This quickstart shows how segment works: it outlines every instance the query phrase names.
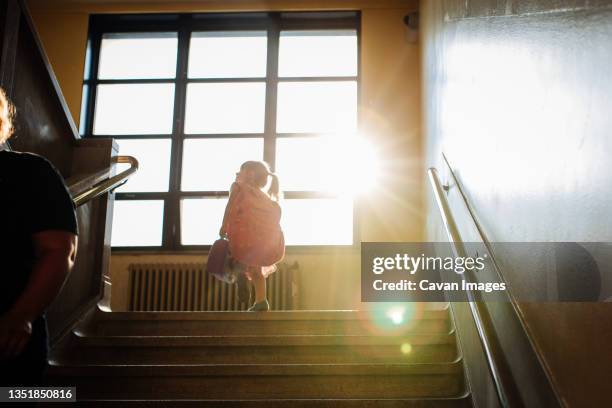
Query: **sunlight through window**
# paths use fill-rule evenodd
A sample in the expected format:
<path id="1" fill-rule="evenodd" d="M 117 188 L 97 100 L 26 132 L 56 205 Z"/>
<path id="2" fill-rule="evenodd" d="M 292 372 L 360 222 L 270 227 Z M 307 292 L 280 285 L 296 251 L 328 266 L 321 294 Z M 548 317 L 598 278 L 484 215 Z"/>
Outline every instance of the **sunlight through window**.
<path id="1" fill-rule="evenodd" d="M 119 200 L 114 202 L 111 246 L 160 246 L 162 242 L 163 213 L 164 205 L 163 201 L 157 200 Z"/>
<path id="2" fill-rule="evenodd" d="M 204 83 L 188 84 L 187 91 L 185 130 L 185 134 L 217 134 L 240 133 L 262 133 L 264 129 L 265 109 L 265 85 L 262 81 L 254 83 Z"/>
<path id="3" fill-rule="evenodd" d="M 279 77 L 285 77 L 357 76 L 357 36 L 355 30 L 310 30 L 308 31 L 285 31 L 281 32 L 279 47 Z"/>
<path id="4" fill-rule="evenodd" d="M 112 33 L 104 34 L 101 43 L 98 79 L 109 79 L 174 78 L 176 71 L 177 49 L 178 40 L 177 33 Z"/>
<path id="5" fill-rule="evenodd" d="M 292 137 L 288 138 L 279 138 L 276 143 L 277 151 L 276 170 L 282 177 L 282 190 L 305 191 L 312 191 L 323 190 L 327 188 L 328 167 L 326 161 L 327 152 L 325 152 L 321 137 Z"/>
<path id="6" fill-rule="evenodd" d="M 325 82 L 283 82 L 278 85 L 277 132 L 282 133 L 301 133 L 305 132 L 314 133 L 328 132 L 339 133 L 354 133 L 357 128 L 357 81 L 327 81 Z"/>
<path id="7" fill-rule="evenodd" d="M 161 134 L 170 134 L 172 130 L 172 124 L 174 108 L 174 84 L 105 84 L 98 86 L 97 91 L 95 116 L 93 133 L 99 135 Z"/>
<path id="8" fill-rule="evenodd" d="M 322 191 L 344 195 L 352 196 L 370 191 L 379 180 L 380 166 L 376 149 L 363 138 L 356 135 L 329 135 L 316 137 L 296 137 L 278 138 L 277 143 L 277 171 L 283 176 L 283 189 L 290 190 Z"/>
<path id="9" fill-rule="evenodd" d="M 170 164 L 170 153 L 171 141 L 168 139 L 153 139 L 147 140 L 121 139 L 117 141 L 119 145 L 119 154 L 132 156 L 138 158 L 139 166 L 139 170 L 129 179 L 127 183 L 115 190 L 117 192 L 145 192 L 149 191 L 153 192 L 168 191 L 169 172 Z M 117 171 L 122 171 L 130 166 L 127 164 L 118 164 Z"/>
<path id="10" fill-rule="evenodd" d="M 184 245 L 211 245 L 219 236 L 218 234 L 227 202 L 227 198 L 209 198 L 203 199 L 193 198 L 181 200 L 181 243 Z"/>
<path id="11" fill-rule="evenodd" d="M 241 164 L 248 160 L 266 160 L 279 176 L 281 191 L 282 223 L 287 245 L 352 245 L 354 238 L 354 197 L 375 184 L 378 165 L 376 151 L 358 135 L 359 12 L 285 12 L 272 15 L 265 13 L 131 15 L 127 16 L 93 16 L 85 67 L 80 130 L 84 137 L 115 137 L 121 155 L 135 156 L 140 163 L 139 171 L 124 185 L 116 189 L 112 241 L 114 247 L 156 247 L 173 250 L 182 246 L 209 245 L 217 238 L 230 187 Z M 117 171 L 123 170 L 127 165 L 118 165 Z"/>
<path id="12" fill-rule="evenodd" d="M 260 159 L 263 155 L 263 138 L 224 138 L 222 139 L 188 139 L 184 141 L 182 179 L 181 187 L 182 191 L 228 191 L 235 178 L 235 173 L 239 171 L 241 164 L 247 160 Z"/>
<path id="13" fill-rule="evenodd" d="M 216 78 L 265 77 L 266 73 L 267 43 L 267 36 L 265 31 L 233 31 L 229 32 L 196 32 L 192 33 L 190 44 L 188 78 Z"/>
<path id="14" fill-rule="evenodd" d="M 283 212 L 281 221 L 287 245 L 350 245 L 353 241 L 353 202 L 350 198 L 339 199 L 286 199 L 281 203 Z"/>

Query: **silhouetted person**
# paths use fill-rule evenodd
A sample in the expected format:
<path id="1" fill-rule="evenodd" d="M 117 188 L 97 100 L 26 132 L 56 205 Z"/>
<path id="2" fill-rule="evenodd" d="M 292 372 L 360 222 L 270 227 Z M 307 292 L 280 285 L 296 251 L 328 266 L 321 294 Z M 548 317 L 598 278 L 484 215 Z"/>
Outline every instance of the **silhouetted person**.
<path id="1" fill-rule="evenodd" d="M 255 289 L 255 303 L 247 310 L 252 311 L 268 311 L 270 307 L 266 295 L 266 278 L 278 269 L 276 265 L 284 257 L 285 249 L 284 235 L 280 226 L 281 210 L 279 203 L 280 192 L 278 176 L 270 171 L 268 164 L 262 161 L 247 161 L 242 164 L 230 189 L 230 194 L 224 215 L 220 232 L 220 236 L 227 236 L 231 255 L 238 273 L 238 295 L 240 301 L 248 300 L 248 286 L 246 279 L 252 281 Z"/>
<path id="2" fill-rule="evenodd" d="M 41 384 L 47 357 L 47 330 L 44 315 L 45 310 L 59 292 L 74 262 L 77 244 L 77 223 L 73 201 L 56 169 L 45 159 L 38 155 L 2 150 L 4 143 L 12 133 L 12 108 L 4 93 L 0 88 L 0 342 L 0 386 L 35 386 Z"/>

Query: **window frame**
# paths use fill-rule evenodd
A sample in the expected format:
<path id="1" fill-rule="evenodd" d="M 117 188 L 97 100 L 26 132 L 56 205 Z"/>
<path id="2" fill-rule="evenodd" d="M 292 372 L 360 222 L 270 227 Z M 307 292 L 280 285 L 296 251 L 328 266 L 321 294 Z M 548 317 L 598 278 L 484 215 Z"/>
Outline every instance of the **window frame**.
<path id="1" fill-rule="evenodd" d="M 276 140 L 280 138 L 303 137 L 315 137 L 323 135 L 318 133 L 276 133 L 277 91 L 279 82 L 300 82 L 355 81 L 357 85 L 357 119 L 359 124 L 359 103 L 361 92 L 361 14 L 358 10 L 350 11 L 300 12 L 270 12 L 139 14 L 90 15 L 85 74 L 83 82 L 83 103 L 81 117 L 81 136 L 87 138 L 103 138 L 144 140 L 157 139 L 169 139 L 171 144 L 169 184 L 167 192 L 115 192 L 115 200 L 163 200 L 164 206 L 161 246 L 147 246 L 111 247 L 114 252 L 184 252 L 208 250 L 212 245 L 181 245 L 180 203 L 182 198 L 221 198 L 229 196 L 229 191 L 181 191 L 182 154 L 184 141 L 188 139 L 254 138 L 263 139 L 263 158 L 275 169 Z M 266 83 L 264 133 L 244 134 L 185 134 L 184 126 L 187 84 L 192 83 L 213 83 L 260 82 Z M 149 83 L 171 83 L 175 85 L 172 133 L 161 135 L 93 135 L 93 129 L 97 84 L 145 84 Z M 334 77 L 278 77 L 278 65 L 280 32 L 286 30 L 335 30 L 349 29 L 357 32 L 357 75 Z M 188 78 L 188 62 L 191 33 L 203 31 L 267 31 L 267 61 L 265 78 Z M 102 37 L 105 33 L 178 32 L 176 72 L 174 78 L 142 79 L 97 79 Z M 347 248 L 354 249 L 359 247 L 358 198 L 353 198 L 353 225 L 352 244 L 342 245 L 287 245 L 288 249 L 305 251 Z M 316 191 L 283 191 L 285 199 L 310 198 L 335 198 L 339 195 Z"/>

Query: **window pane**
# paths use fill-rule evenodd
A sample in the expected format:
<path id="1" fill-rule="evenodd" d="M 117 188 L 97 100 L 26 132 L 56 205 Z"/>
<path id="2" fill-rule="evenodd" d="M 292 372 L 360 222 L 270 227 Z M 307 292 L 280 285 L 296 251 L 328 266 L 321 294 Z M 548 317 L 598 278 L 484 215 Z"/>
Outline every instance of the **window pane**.
<path id="1" fill-rule="evenodd" d="M 219 236 L 219 230 L 221 226 L 224 212 L 227 202 L 227 198 L 210 198 L 205 199 L 183 199 L 181 202 L 181 241 L 182 245 L 211 245 Z"/>
<path id="2" fill-rule="evenodd" d="M 357 125 L 357 85 L 355 81 L 345 82 L 288 82 L 280 83 L 278 89 L 277 128 L 277 132 L 282 133 L 315 132 L 331 132 L 354 133 Z"/>
<path id="3" fill-rule="evenodd" d="M 177 49 L 178 40 L 177 33 L 112 33 L 103 35 L 101 44 L 98 79 L 139 79 L 162 78 L 174 78 L 176 71 Z"/>
<path id="4" fill-rule="evenodd" d="M 87 103 L 89 95 L 89 85 L 83 85 L 82 93 L 81 108 L 79 122 L 79 132 L 82 137 L 87 131 L 86 127 L 87 117 Z"/>
<path id="5" fill-rule="evenodd" d="M 267 43 L 267 36 L 265 31 L 232 31 L 230 32 L 194 32 L 191 37 L 189 55 L 188 74 L 189 78 L 225 78 L 248 77 L 265 77 L 266 73 Z"/>
<path id="6" fill-rule="evenodd" d="M 174 103 L 174 84 L 113 84 L 109 85 L 98 85 L 97 90 L 93 133 L 99 135 L 160 134 L 170 134 L 172 130 Z"/>
<path id="7" fill-rule="evenodd" d="M 114 202 L 113 215 L 113 220 L 111 246 L 161 246 L 162 242 L 163 210 L 165 203 L 161 200 L 117 200 Z"/>
<path id="8" fill-rule="evenodd" d="M 126 183 L 115 191 L 119 192 L 155 192 L 168 191 L 168 187 L 170 164 L 170 159 L 171 141 L 167 139 L 131 140 L 126 140 L 122 139 L 117 141 L 120 147 L 119 154 L 133 156 L 139 161 L 139 169 Z M 118 173 L 130 166 L 125 164 L 120 164 L 117 168 Z"/>
<path id="9" fill-rule="evenodd" d="M 376 186 L 379 173 L 379 162 L 374 147 L 355 134 L 329 135 L 314 137 L 279 137 L 276 142 L 276 170 L 280 178 L 282 191 L 318 191 L 334 193 L 336 195 L 353 195 L 368 191 Z"/>
<path id="10" fill-rule="evenodd" d="M 183 191 L 228 191 L 242 163 L 248 160 L 261 160 L 263 156 L 263 138 L 229 138 L 227 139 L 186 139 L 184 143 L 183 154 L 182 182 L 181 187 Z"/>
<path id="11" fill-rule="evenodd" d="M 265 83 L 199 83 L 188 85 L 187 91 L 185 127 L 185 134 L 217 134 L 240 133 L 262 133 L 264 129 L 265 95 Z"/>
<path id="12" fill-rule="evenodd" d="M 288 191 L 312 191 L 323 190 L 327 188 L 326 181 L 327 173 L 331 170 L 327 164 L 330 161 L 326 158 L 331 155 L 338 155 L 337 151 L 331 153 L 326 151 L 320 137 L 311 137 L 303 138 L 292 137 L 290 138 L 278 138 L 276 142 L 277 151 L 276 156 L 276 171 L 279 175 L 282 189 Z"/>
<path id="13" fill-rule="evenodd" d="M 357 36 L 355 30 L 325 30 L 323 31 L 287 31 L 281 32 L 279 48 L 279 76 L 284 77 L 336 76 L 357 76 Z"/>
<path id="14" fill-rule="evenodd" d="M 282 210 L 281 224 L 285 235 L 286 245 L 351 245 L 353 240 L 353 207 L 352 200 L 347 199 L 286 199 L 281 202 Z"/>

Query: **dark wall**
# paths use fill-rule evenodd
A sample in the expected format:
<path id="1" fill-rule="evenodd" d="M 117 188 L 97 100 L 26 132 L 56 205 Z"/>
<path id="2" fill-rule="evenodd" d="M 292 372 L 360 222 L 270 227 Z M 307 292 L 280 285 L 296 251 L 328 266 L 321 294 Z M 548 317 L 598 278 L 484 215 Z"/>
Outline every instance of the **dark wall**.
<path id="1" fill-rule="evenodd" d="M 33 29 L 29 16 L 17 1 L 5 1 L 4 6 L 5 18 L 1 21 L 4 25 L 1 30 L 8 39 L 4 48 L 2 66 L 5 73 L 2 84 L 16 108 L 15 126 L 17 130 L 9 142 L 12 149 L 37 153 L 46 157 L 58 168 L 64 177 L 69 177 L 72 164 L 72 148 L 79 137 L 74 124 L 67 112 L 67 108 L 54 75 L 38 39 Z"/>
<path id="2" fill-rule="evenodd" d="M 590 256 L 588 270 L 563 263 L 563 256 L 555 258 L 547 267 L 530 269 L 513 267 L 515 259 L 507 254 L 499 256 L 512 292 L 524 298 L 544 290 L 557 295 L 588 278 L 588 290 L 580 294 L 580 299 L 605 300 L 612 294 L 611 248 L 612 234 L 612 109 L 612 1 L 561 0 L 539 1 L 532 0 L 422 1 L 422 29 L 425 126 L 428 166 L 445 168 L 440 154 L 444 152 L 489 240 L 501 242 L 569 242 L 567 249 Z M 608 378 L 612 361 L 612 306 L 608 303 L 521 303 L 520 310 L 562 397 L 572 406 L 602 406 L 610 401 Z M 429 197 L 427 236 L 433 240 L 442 238 L 438 210 Z"/>

